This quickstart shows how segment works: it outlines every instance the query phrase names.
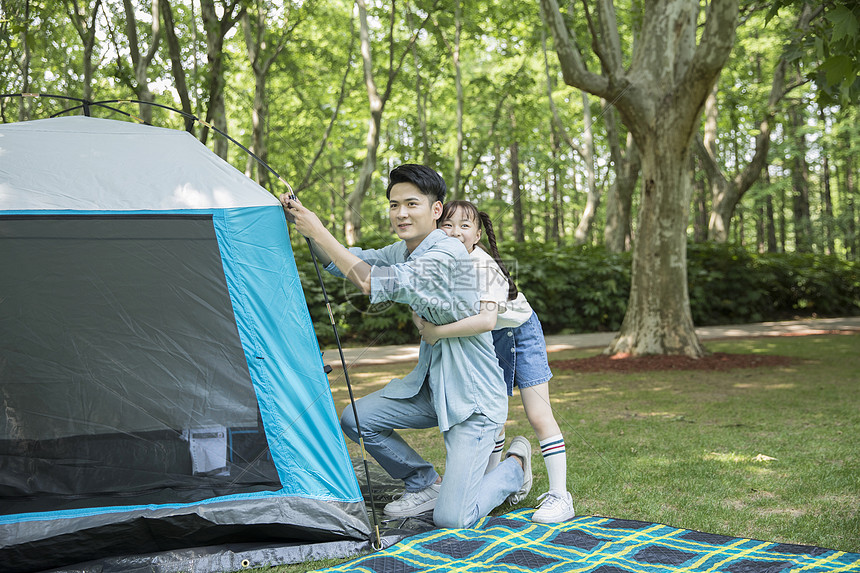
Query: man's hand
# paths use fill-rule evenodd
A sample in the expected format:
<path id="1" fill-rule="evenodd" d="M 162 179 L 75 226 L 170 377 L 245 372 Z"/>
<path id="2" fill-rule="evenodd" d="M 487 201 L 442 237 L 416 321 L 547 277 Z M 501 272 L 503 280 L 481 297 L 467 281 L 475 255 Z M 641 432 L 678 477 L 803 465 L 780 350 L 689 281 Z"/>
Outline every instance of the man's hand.
<path id="1" fill-rule="evenodd" d="M 303 206 L 299 200 L 285 193 L 281 196 L 280 200 L 283 206 L 287 220 L 293 222 L 300 233 L 304 236 L 313 239 L 319 237 L 320 231 L 325 231 L 325 227 L 316 214 Z"/>

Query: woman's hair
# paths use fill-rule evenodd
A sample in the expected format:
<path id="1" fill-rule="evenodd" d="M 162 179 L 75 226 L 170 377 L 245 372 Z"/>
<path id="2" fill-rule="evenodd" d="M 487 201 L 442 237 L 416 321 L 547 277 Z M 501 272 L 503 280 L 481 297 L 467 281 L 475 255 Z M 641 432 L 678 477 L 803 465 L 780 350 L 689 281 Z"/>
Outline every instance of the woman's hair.
<path id="1" fill-rule="evenodd" d="M 512 300 L 516 298 L 518 294 L 518 290 L 514 282 L 502 260 L 497 248 L 496 239 L 491 218 L 487 213 L 480 211 L 471 201 L 455 200 L 444 204 L 441 215 L 436 224 L 440 226 L 443 221 L 450 218 L 456 213 L 457 209 L 462 209 L 466 217 L 475 222 L 479 230 L 483 227 L 489 247 L 489 250 L 479 243 L 480 246 L 489 252 L 501 270 L 508 283 L 508 301 Z"/>

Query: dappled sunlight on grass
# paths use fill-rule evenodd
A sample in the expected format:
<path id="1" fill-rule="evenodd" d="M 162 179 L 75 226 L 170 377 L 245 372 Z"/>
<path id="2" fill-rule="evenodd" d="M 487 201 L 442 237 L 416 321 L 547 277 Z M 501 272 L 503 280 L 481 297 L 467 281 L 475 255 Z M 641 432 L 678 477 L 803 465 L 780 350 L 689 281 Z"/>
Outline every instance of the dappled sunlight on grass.
<path id="1" fill-rule="evenodd" d="M 856 551 L 860 544 L 860 451 L 855 444 L 860 426 L 860 336 L 827 336 L 815 341 L 798 337 L 709 342 L 709 350 L 730 353 L 765 354 L 797 357 L 790 367 L 766 367 L 725 371 L 666 371 L 622 373 L 555 371 L 548 394 L 567 447 L 568 484 L 578 513 L 662 522 L 703 531 Z M 525 435 L 533 445 L 534 487 L 521 506 L 532 507 L 549 484 L 535 434 L 526 417 L 517 390 L 510 399 L 506 431 L 509 446 L 512 436 Z M 414 364 L 361 366 L 348 370 L 357 398 L 410 371 Z M 402 432 L 406 441 L 439 469 L 444 471 L 444 442 L 437 428 Z M 340 410 L 349 403 L 345 382 L 337 370 L 330 374 L 332 393 Z M 570 358 L 595 354 L 591 352 L 551 354 Z M 494 511 L 495 516 L 510 509 L 505 505 Z M 358 448 L 347 440 L 351 453 Z"/>
<path id="2" fill-rule="evenodd" d="M 729 453 L 714 452 L 710 452 L 701 457 L 703 461 L 713 461 L 728 464 L 736 464 L 750 474 L 760 476 L 767 476 L 775 473 L 772 468 L 767 467 L 768 463 L 777 461 L 776 458 L 762 454 L 750 455 L 744 455 L 733 452 Z"/>

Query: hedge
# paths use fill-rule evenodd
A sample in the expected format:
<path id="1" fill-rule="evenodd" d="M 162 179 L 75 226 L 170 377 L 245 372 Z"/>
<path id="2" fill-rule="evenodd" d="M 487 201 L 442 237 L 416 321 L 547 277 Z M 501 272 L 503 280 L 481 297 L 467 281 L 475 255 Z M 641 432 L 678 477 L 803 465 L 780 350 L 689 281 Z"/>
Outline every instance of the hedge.
<path id="1" fill-rule="evenodd" d="M 752 254 L 740 246 L 711 243 L 690 243 L 688 247 L 688 283 L 692 316 L 695 325 L 737 324 L 791 319 L 800 317 L 860 315 L 860 264 L 825 255 L 793 253 Z M 614 331 L 620 328 L 629 298 L 631 253 L 610 253 L 601 247 L 559 247 L 546 245 L 506 243 L 499 248 L 518 286 L 540 317 L 545 334 Z M 336 278 L 321 270 L 341 340 L 345 344 L 354 343 L 378 345 L 416 343 L 417 339 L 409 308 L 400 304 L 369 305 L 367 298 L 347 281 Z M 295 246 L 296 258 L 309 309 L 321 347 L 333 346 L 334 337 L 317 277 L 307 248 L 303 243 Z"/>

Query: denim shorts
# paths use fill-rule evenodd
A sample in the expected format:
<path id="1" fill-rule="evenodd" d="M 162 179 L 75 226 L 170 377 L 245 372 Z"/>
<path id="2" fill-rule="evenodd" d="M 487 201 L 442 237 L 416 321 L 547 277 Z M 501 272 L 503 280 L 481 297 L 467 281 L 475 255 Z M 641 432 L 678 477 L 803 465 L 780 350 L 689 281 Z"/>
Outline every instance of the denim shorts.
<path id="1" fill-rule="evenodd" d="M 517 385 L 520 389 L 545 383 L 553 376 L 549 367 L 545 341 L 541 324 L 537 315 L 533 312 L 529 319 L 519 327 L 511 328 L 503 328 L 492 331 L 493 339 L 496 354 L 503 371 L 509 397 L 513 395 L 513 386 Z"/>

